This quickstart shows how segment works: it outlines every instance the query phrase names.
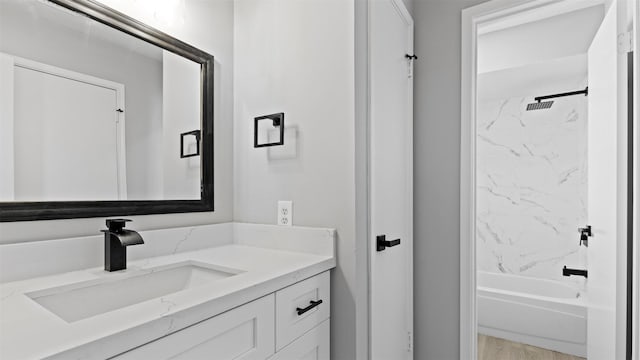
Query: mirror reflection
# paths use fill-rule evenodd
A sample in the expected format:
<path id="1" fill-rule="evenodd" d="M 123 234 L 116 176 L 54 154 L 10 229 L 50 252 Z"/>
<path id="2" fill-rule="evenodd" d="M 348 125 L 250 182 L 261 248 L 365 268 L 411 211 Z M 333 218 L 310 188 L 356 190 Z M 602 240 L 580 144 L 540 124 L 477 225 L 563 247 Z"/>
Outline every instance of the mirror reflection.
<path id="1" fill-rule="evenodd" d="M 181 154 L 200 154 L 201 107 L 201 65 L 168 51 L 93 20 L 47 2 L 32 0 L 0 0 L 0 169 L 0 201 L 7 202 L 135 200 L 199 200 L 201 196 L 201 156 L 182 157 Z M 180 136 L 188 132 L 195 136 Z"/>

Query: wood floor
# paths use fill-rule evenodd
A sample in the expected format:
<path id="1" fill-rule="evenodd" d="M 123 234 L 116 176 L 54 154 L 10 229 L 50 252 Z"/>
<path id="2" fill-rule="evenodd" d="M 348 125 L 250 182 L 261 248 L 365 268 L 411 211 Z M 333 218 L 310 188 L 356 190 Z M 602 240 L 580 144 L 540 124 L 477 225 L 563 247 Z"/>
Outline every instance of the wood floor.
<path id="1" fill-rule="evenodd" d="M 586 359 L 570 355 L 560 353 L 524 344 L 512 342 L 507 340 L 478 334 L 478 360 L 586 360 Z"/>

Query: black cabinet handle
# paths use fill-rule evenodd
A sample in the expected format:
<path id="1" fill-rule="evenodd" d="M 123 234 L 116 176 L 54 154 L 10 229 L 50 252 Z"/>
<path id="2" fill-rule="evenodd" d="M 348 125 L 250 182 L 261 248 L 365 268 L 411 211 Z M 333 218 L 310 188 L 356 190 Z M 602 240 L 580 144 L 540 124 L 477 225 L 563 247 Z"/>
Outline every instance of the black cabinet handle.
<path id="1" fill-rule="evenodd" d="M 389 241 L 386 240 L 386 235 L 378 235 L 376 238 L 376 247 L 377 251 L 382 251 L 386 249 L 387 247 L 391 247 L 399 245 L 401 241 L 400 239 L 397 239 Z"/>
<path id="2" fill-rule="evenodd" d="M 297 307 L 296 309 L 297 313 L 299 316 L 307 312 L 323 303 L 323 300 L 319 299 L 321 300 L 314 301 L 310 301 L 310 305 L 304 308 L 301 308 Z"/>

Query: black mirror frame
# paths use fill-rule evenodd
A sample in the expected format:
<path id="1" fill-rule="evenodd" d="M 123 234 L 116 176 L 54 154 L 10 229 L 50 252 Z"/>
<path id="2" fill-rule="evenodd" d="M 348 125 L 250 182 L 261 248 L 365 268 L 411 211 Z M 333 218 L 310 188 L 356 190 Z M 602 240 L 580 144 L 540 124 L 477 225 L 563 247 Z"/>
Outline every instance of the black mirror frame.
<path id="1" fill-rule="evenodd" d="M 115 216 L 199 212 L 214 211 L 214 135 L 214 97 L 214 60 L 213 56 L 102 4 L 91 0 L 48 0 L 48 1 L 88 17 L 99 22 L 198 63 L 201 64 L 201 128 L 202 132 L 201 181 L 201 200 L 160 200 L 84 201 L 12 202 L 0 203 L 0 222 L 44 220 Z"/>

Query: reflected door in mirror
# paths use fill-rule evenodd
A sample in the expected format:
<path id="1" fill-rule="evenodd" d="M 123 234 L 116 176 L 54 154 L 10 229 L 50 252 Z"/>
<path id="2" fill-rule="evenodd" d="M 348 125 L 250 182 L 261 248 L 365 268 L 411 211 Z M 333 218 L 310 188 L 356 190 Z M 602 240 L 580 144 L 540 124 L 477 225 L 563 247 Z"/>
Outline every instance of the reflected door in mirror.
<path id="1" fill-rule="evenodd" d="M 0 0 L 0 39 L 1 67 L 0 132 L 15 134 L 0 145 L 0 202 L 19 202 L 153 200 L 201 200 L 203 172 L 202 157 L 180 158 L 180 133 L 202 129 L 203 107 L 202 64 L 85 16 L 79 16 L 51 2 L 34 0 Z M 189 139 L 188 147 L 196 147 L 195 139 Z"/>

